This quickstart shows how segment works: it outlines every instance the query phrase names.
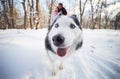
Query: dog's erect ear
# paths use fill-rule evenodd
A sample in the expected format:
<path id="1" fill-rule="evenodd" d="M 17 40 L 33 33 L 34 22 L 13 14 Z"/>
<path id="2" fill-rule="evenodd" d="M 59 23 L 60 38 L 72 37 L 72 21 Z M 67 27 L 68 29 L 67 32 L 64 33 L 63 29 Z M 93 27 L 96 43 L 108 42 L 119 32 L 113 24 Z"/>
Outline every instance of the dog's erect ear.
<path id="1" fill-rule="evenodd" d="M 80 24 L 78 20 L 77 15 L 73 14 L 75 15 L 70 16 L 75 22 L 79 27 L 80 25 Z"/>
<path id="2" fill-rule="evenodd" d="M 74 21 L 80 28 L 82 31 L 82 28 L 78 19 L 76 15 L 75 14 L 69 17 L 72 18 Z"/>
<path id="3" fill-rule="evenodd" d="M 48 30 L 52 29 L 51 28 L 50 24 L 48 27 Z"/>
<path id="4" fill-rule="evenodd" d="M 59 12 L 58 15 L 59 18 L 62 14 L 62 12 Z"/>
<path id="5" fill-rule="evenodd" d="M 59 19 L 62 14 L 60 12 L 55 19 L 55 21 L 54 19 L 52 23 L 49 27 L 48 30 L 50 30 L 58 19 L 58 17 Z"/>
<path id="6" fill-rule="evenodd" d="M 77 15 L 73 14 L 72 16 L 71 14 L 71 18 L 77 18 Z"/>
<path id="7" fill-rule="evenodd" d="M 48 30 L 50 31 L 57 19 L 57 18 L 52 22 L 53 23 L 48 26 Z"/>

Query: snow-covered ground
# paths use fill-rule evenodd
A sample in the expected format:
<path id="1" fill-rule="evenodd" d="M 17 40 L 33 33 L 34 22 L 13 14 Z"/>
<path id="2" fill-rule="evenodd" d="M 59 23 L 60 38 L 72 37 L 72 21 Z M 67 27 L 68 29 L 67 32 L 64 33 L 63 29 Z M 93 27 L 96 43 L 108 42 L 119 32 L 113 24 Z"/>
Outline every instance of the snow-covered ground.
<path id="1" fill-rule="evenodd" d="M 84 37 L 84 41 L 83 46 L 80 51 L 76 53 L 67 59 L 64 64 L 65 64 L 65 68 L 62 70 L 58 71 L 57 75 L 52 77 L 51 73 L 52 69 L 49 59 L 48 59 L 44 45 L 44 39 L 46 35 L 47 31 L 46 29 L 36 30 L 19 30 L 13 29 L 15 30 L 0 30 L 0 79 L 120 79 L 120 30 L 94 30 L 84 29 L 83 31 Z"/>

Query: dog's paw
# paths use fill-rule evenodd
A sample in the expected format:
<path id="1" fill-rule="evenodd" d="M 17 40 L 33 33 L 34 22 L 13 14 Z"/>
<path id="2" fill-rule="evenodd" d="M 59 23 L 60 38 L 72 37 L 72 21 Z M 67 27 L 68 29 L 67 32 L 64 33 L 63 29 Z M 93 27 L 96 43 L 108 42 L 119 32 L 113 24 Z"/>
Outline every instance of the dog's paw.
<path id="1" fill-rule="evenodd" d="M 56 72 L 54 70 L 52 73 L 52 76 L 55 76 L 56 74 Z"/>
<path id="2" fill-rule="evenodd" d="M 63 70 L 65 68 L 63 66 L 59 66 L 59 70 Z"/>
<path id="3" fill-rule="evenodd" d="M 59 70 L 63 70 L 64 68 L 64 66 L 62 62 L 59 67 Z"/>

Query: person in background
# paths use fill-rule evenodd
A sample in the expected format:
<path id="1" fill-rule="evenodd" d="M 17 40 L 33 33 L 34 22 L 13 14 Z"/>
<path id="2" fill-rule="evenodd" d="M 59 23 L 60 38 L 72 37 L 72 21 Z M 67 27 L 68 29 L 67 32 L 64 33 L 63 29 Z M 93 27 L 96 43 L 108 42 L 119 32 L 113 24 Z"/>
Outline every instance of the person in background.
<path id="1" fill-rule="evenodd" d="M 54 16 L 58 15 L 58 7 L 56 7 L 56 9 L 54 11 Z"/>
<path id="2" fill-rule="evenodd" d="M 51 19 L 52 19 L 52 23 L 59 15 L 67 15 L 67 12 L 65 8 L 64 8 L 62 3 L 59 3 L 57 7 L 56 7 L 54 11 Z"/>
<path id="3" fill-rule="evenodd" d="M 60 11 L 63 15 L 67 15 L 67 10 L 64 8 L 62 3 L 59 3 L 57 9 L 58 7 L 58 14 Z"/>

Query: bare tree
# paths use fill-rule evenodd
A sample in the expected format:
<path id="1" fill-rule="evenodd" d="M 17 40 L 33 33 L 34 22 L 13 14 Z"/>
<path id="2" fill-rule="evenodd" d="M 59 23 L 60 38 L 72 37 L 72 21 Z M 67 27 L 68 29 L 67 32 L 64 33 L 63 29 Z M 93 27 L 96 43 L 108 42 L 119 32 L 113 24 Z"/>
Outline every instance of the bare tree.
<path id="1" fill-rule="evenodd" d="M 11 24 L 11 28 L 12 28 L 16 27 L 14 25 L 14 18 L 13 14 L 14 10 L 13 12 L 14 8 L 13 0 L 8 0 L 10 10 L 10 14 Z"/>
<path id="2" fill-rule="evenodd" d="M 98 1 L 95 7 L 96 7 L 95 12 L 97 16 L 96 19 L 97 25 L 98 23 L 98 27 L 100 30 L 101 26 L 101 15 L 103 3 L 102 0 L 98 0 Z M 93 27 L 93 29 L 94 29 L 94 28 Z"/>
<path id="3" fill-rule="evenodd" d="M 85 9 L 86 4 L 88 0 L 85 0 L 84 4 L 83 2 L 83 7 L 82 4 L 82 0 L 80 0 L 80 20 L 81 26 L 83 21 L 83 16 Z"/>
<path id="4" fill-rule="evenodd" d="M 94 12 L 93 7 L 93 0 L 90 0 L 91 10 L 91 25 L 93 30 L 95 28 L 93 24 L 94 24 L 93 21 L 94 23 L 93 19 L 94 21 L 93 17 L 94 13 L 92 12 Z"/>
<path id="5" fill-rule="evenodd" d="M 52 13 L 54 3 L 55 5 L 56 0 L 46 0 L 48 6 L 49 12 L 49 18 L 48 23 L 50 26 L 51 21 Z"/>
<path id="6" fill-rule="evenodd" d="M 40 0 L 36 0 L 36 12 L 37 16 L 36 21 L 36 28 L 37 30 L 39 25 L 42 29 L 42 26 L 40 24 Z"/>
<path id="7" fill-rule="evenodd" d="M 26 4 L 26 0 L 23 0 L 22 5 L 23 3 L 24 15 L 24 29 L 27 29 L 27 26 L 26 28 L 27 24 L 27 15 Z"/>
<path id="8" fill-rule="evenodd" d="M 29 18 L 30 24 L 30 28 L 33 29 L 34 21 L 33 23 L 34 17 L 33 18 L 34 10 L 34 1 L 32 0 L 28 0 L 28 7 L 31 9 L 27 12 L 30 13 Z"/>
<path id="9" fill-rule="evenodd" d="M 101 15 L 103 3 L 101 0 L 98 0 L 97 3 L 94 3 L 94 0 L 89 0 L 90 2 L 91 10 L 90 14 L 91 12 L 91 17 L 90 26 L 91 24 L 90 28 L 95 29 L 95 24 L 97 24 L 99 29 L 101 26 Z M 95 18 L 92 16 L 96 15 L 98 17 Z M 96 14 L 95 15 L 95 13 L 96 13 Z"/>
<path id="10" fill-rule="evenodd" d="M 6 11 L 7 6 L 6 8 L 7 4 L 6 6 L 7 2 L 7 0 L 2 0 L 1 3 L 3 8 L 3 12 L 4 20 L 5 24 L 8 24 L 4 27 L 7 28 L 9 27 L 7 26 L 10 26 L 9 20 L 7 14 L 6 15 L 7 9 Z"/>

